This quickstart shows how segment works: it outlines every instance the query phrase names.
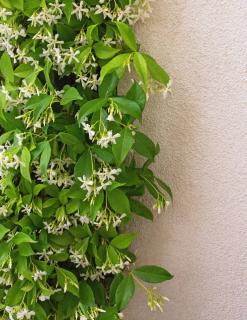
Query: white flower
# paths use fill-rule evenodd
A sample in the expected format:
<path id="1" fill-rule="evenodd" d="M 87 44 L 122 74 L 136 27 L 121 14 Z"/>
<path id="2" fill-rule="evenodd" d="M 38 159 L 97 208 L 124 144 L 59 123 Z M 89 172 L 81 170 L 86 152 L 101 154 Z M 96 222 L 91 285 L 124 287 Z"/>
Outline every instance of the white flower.
<path id="1" fill-rule="evenodd" d="M 68 64 L 70 64 L 74 61 L 78 63 L 79 63 L 79 59 L 77 57 L 80 53 L 80 51 L 78 50 L 74 51 L 74 50 L 71 46 L 70 49 L 64 54 L 67 59 L 68 57 Z"/>
<path id="2" fill-rule="evenodd" d="M 17 313 L 16 315 L 17 319 L 31 319 L 34 315 L 35 317 L 35 312 L 33 311 L 29 311 L 28 309 L 24 309 L 18 312 Z"/>
<path id="3" fill-rule="evenodd" d="M 55 0 L 55 3 L 49 3 L 49 5 L 53 11 L 54 10 L 56 12 L 60 13 L 58 14 L 63 14 L 62 8 L 66 6 L 65 5 L 64 3 L 59 3 L 59 0 Z"/>
<path id="4" fill-rule="evenodd" d="M 32 205 L 29 205 L 27 204 L 22 206 L 23 208 L 21 211 L 25 213 L 29 216 L 31 214 L 32 210 Z"/>
<path id="5" fill-rule="evenodd" d="M 88 320 L 88 318 L 86 316 L 82 315 L 80 316 L 80 320 Z"/>
<path id="6" fill-rule="evenodd" d="M 110 113 L 107 117 L 107 120 L 111 122 L 114 121 L 115 121 L 113 114 L 114 113 Z"/>
<path id="7" fill-rule="evenodd" d="M 163 96 L 165 100 L 170 92 L 171 94 L 171 87 L 173 82 L 174 81 L 170 80 L 167 85 L 164 91 L 163 92 Z"/>
<path id="8" fill-rule="evenodd" d="M 88 178 L 84 175 L 82 178 L 78 178 L 78 180 L 82 183 L 81 185 L 81 189 L 82 189 L 88 192 L 88 194 L 91 194 L 93 190 L 94 181 L 92 180 L 90 179 L 92 178 Z"/>
<path id="9" fill-rule="evenodd" d="M 32 278 L 35 280 L 33 281 L 42 280 L 43 277 L 47 275 L 47 272 L 45 271 L 37 270 L 37 272 L 36 270 L 34 274 L 33 272 Z"/>
<path id="10" fill-rule="evenodd" d="M 13 13 L 6 10 L 8 9 L 4 8 L 0 10 L 0 18 L 3 18 L 4 21 L 6 21 L 9 15 L 10 17 L 12 14 Z"/>
<path id="11" fill-rule="evenodd" d="M 50 296 L 42 295 L 40 295 L 38 299 L 43 302 L 49 300 L 50 300 Z"/>
<path id="12" fill-rule="evenodd" d="M 76 16 L 78 20 L 82 20 L 82 19 L 84 15 L 88 17 L 89 15 L 89 9 L 84 7 L 84 1 L 80 1 L 79 5 L 75 2 L 73 2 L 74 10 L 72 12 L 73 15 L 77 15 Z"/>
<path id="13" fill-rule="evenodd" d="M 116 140 L 119 136 L 120 138 L 120 134 L 118 133 L 114 135 L 113 134 L 111 130 L 110 131 L 106 131 L 108 132 L 102 136 L 97 142 L 97 144 L 101 146 L 103 148 L 107 148 L 110 143 L 115 144 L 116 144 Z"/>
<path id="14" fill-rule="evenodd" d="M 88 133 L 90 141 L 91 140 L 93 140 L 94 135 L 95 137 L 95 132 L 90 125 L 85 122 L 82 122 L 82 124 L 84 131 Z"/>
<path id="15" fill-rule="evenodd" d="M 8 213 L 8 210 L 6 206 L 4 205 L 3 204 L 0 208 L 0 216 L 6 217 Z"/>

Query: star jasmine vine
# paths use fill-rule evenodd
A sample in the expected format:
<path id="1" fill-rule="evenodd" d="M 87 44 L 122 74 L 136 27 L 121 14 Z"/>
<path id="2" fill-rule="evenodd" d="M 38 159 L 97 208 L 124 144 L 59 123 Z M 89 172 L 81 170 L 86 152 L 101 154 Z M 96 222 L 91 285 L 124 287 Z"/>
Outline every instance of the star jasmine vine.
<path id="1" fill-rule="evenodd" d="M 0 230 L 0 319 L 5 320 L 29 319 L 40 320 L 111 320 L 124 319 L 124 311 L 138 286 L 144 290 L 150 310 L 161 310 L 167 299 L 153 285 L 172 279 L 172 275 L 162 267 L 152 265 L 136 266 L 136 256 L 130 249 L 138 234 L 128 232 L 127 225 L 137 216 L 153 221 L 154 214 L 140 199 L 148 192 L 153 199 L 153 209 L 159 213 L 168 206 L 172 198 L 171 189 L 152 171 L 151 166 L 159 152 L 159 146 L 140 130 L 142 116 L 149 94 L 162 92 L 165 97 L 170 91 L 171 82 L 168 74 L 151 56 L 142 51 L 132 27 L 137 21 L 147 19 L 151 12 L 151 0 L 0 0 Z M 119 88 L 126 72 L 130 72 L 132 80 L 127 91 L 121 95 Z"/>

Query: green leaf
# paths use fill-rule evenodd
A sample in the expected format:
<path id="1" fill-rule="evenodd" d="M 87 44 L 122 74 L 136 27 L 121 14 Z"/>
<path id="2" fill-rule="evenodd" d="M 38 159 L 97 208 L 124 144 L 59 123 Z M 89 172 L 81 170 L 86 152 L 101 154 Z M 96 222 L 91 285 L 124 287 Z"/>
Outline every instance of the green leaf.
<path id="1" fill-rule="evenodd" d="M 45 311 L 41 305 L 39 304 L 35 304 L 34 308 L 35 314 L 35 318 L 38 320 L 47 320 L 47 315 Z"/>
<path id="2" fill-rule="evenodd" d="M 23 147 L 21 157 L 20 169 L 21 175 L 22 175 L 24 179 L 29 180 L 27 181 L 31 182 L 30 171 L 30 164 L 31 156 L 29 150 L 25 147 Z"/>
<path id="3" fill-rule="evenodd" d="M 40 171 L 41 175 L 45 175 L 47 170 L 48 165 L 50 160 L 51 154 L 51 150 L 50 143 L 48 141 L 44 141 L 43 146 L 43 150 L 41 154 L 40 161 Z"/>
<path id="4" fill-rule="evenodd" d="M 64 0 L 65 6 L 63 9 L 64 12 L 68 22 L 70 22 L 71 17 L 73 8 L 73 0 Z"/>
<path id="5" fill-rule="evenodd" d="M 135 138 L 135 142 L 133 148 L 136 152 L 145 157 L 149 159 L 153 159 L 155 157 L 156 153 L 156 147 L 152 140 L 144 134 L 140 132 L 136 132 Z"/>
<path id="6" fill-rule="evenodd" d="M 144 266 L 134 269 L 133 272 L 138 278 L 146 282 L 151 283 L 160 283 L 169 280 L 171 280 L 173 277 L 168 271 L 161 267 L 152 265 L 148 265 L 150 266 Z"/>
<path id="7" fill-rule="evenodd" d="M 31 65 L 26 64 L 22 64 L 20 65 L 15 69 L 14 74 L 16 76 L 20 78 L 25 78 L 30 75 L 30 74 L 34 72 L 34 67 Z"/>
<path id="8" fill-rule="evenodd" d="M 89 101 L 82 105 L 79 112 L 79 121 L 80 121 L 84 118 L 90 114 L 95 112 L 99 110 L 107 103 L 107 99 L 103 98 L 99 98 Z"/>
<path id="9" fill-rule="evenodd" d="M 54 87 L 52 83 L 50 78 L 50 74 L 52 69 L 53 64 L 51 60 L 49 59 L 47 59 L 45 63 L 44 70 L 44 72 L 46 83 L 48 87 L 51 91 L 52 92 L 54 92 Z"/>
<path id="10" fill-rule="evenodd" d="M 129 303 L 129 302 L 133 296 L 135 291 L 135 284 L 132 276 L 130 275 L 129 275 L 123 279 L 119 285 L 116 292 L 116 301 L 117 307 L 121 310 L 125 309 Z"/>
<path id="11" fill-rule="evenodd" d="M 127 98 L 134 101 L 139 104 L 140 107 L 143 112 L 146 102 L 146 95 L 142 87 L 136 82 L 135 81 L 129 90 L 126 95 Z"/>
<path id="12" fill-rule="evenodd" d="M 95 43 L 93 47 L 95 51 L 97 57 L 101 59 L 109 59 L 113 57 L 115 55 L 121 50 L 119 49 L 113 48 L 110 46 L 106 45 L 102 42 Z"/>
<path id="13" fill-rule="evenodd" d="M 130 206 L 128 197 L 126 196 L 124 192 L 118 189 L 115 189 L 115 190 L 108 192 L 108 200 L 111 207 L 118 213 L 130 213 Z"/>
<path id="14" fill-rule="evenodd" d="M 116 144 L 113 145 L 112 148 L 113 153 L 117 163 L 119 166 L 124 161 L 128 154 L 134 144 L 135 140 L 130 129 L 126 128 L 120 132 L 120 136 L 121 135 L 116 141 Z"/>
<path id="15" fill-rule="evenodd" d="M 2 74 L 6 81 L 13 82 L 14 82 L 14 73 L 12 64 L 11 59 L 7 52 L 5 51 L 2 55 L 0 61 L 0 70 Z"/>
<path id="16" fill-rule="evenodd" d="M 121 112 L 128 114 L 135 118 L 139 119 L 140 118 L 142 113 L 141 112 L 140 106 L 134 101 L 128 99 L 124 97 L 114 97 L 110 99 L 117 104 Z"/>
<path id="17" fill-rule="evenodd" d="M 82 141 L 80 140 L 75 136 L 71 134 L 63 132 L 60 132 L 59 136 L 60 140 L 60 141 L 69 146 L 75 146 L 78 152 L 79 153 L 84 151 L 85 147 Z"/>
<path id="18" fill-rule="evenodd" d="M 125 68 L 130 62 L 130 61 L 132 54 L 133 53 L 126 53 L 118 55 L 112 59 L 106 64 L 102 67 L 101 71 L 100 76 L 101 81 L 103 81 L 104 77 L 108 74 L 112 72 L 121 67 L 121 68 Z"/>
<path id="19" fill-rule="evenodd" d="M 34 253 L 30 244 L 28 243 L 21 243 L 18 247 L 18 251 L 20 255 L 26 257 L 34 255 Z"/>
<path id="20" fill-rule="evenodd" d="M 120 34 L 123 40 L 128 47 L 133 51 L 137 51 L 138 47 L 137 48 L 137 43 L 135 35 L 131 27 L 126 24 L 122 22 L 115 22 L 118 28 Z"/>
<path id="21" fill-rule="evenodd" d="M 104 98 L 110 97 L 116 95 L 117 87 L 119 80 L 118 76 L 117 76 L 116 72 L 112 72 L 105 77 L 99 87 L 99 97 Z"/>
<path id="22" fill-rule="evenodd" d="M 90 153 L 87 149 L 79 159 L 75 166 L 75 176 L 77 177 L 81 177 L 84 175 L 89 178 L 92 174 L 93 170 L 93 165 L 91 153 Z"/>
<path id="23" fill-rule="evenodd" d="M 5 305 L 10 307 L 15 306 L 21 303 L 22 300 L 25 294 L 25 292 L 21 290 L 22 287 L 24 283 L 20 280 L 17 280 L 8 291 L 5 301 Z"/>
<path id="24" fill-rule="evenodd" d="M 119 285 L 123 279 L 124 278 L 122 274 L 121 273 L 116 275 L 115 276 L 112 282 L 111 283 L 109 293 L 109 295 L 110 302 L 113 306 L 115 303 L 115 299 L 116 291 Z"/>
<path id="25" fill-rule="evenodd" d="M 77 278 L 73 273 L 65 269 L 58 267 L 56 267 L 57 280 L 58 280 L 59 285 L 63 288 L 64 292 L 68 291 L 69 292 L 78 297 L 79 297 L 79 286 Z"/>
<path id="26" fill-rule="evenodd" d="M 142 80 L 144 86 L 146 92 L 148 88 L 148 68 L 147 63 L 143 56 L 138 52 L 137 51 L 134 55 L 133 62 L 136 70 Z"/>
<path id="27" fill-rule="evenodd" d="M 75 70 L 77 75 L 79 75 L 81 72 L 81 70 L 86 62 L 92 50 L 92 47 L 87 47 L 81 51 L 81 53 L 76 57 L 78 57 L 79 63 L 76 63 L 75 66 Z"/>
<path id="28" fill-rule="evenodd" d="M 61 105 L 65 105 L 73 101 L 78 100 L 83 100 L 83 98 L 79 93 L 77 89 L 73 87 L 70 87 L 66 89 L 64 94 L 60 102 Z"/>
<path id="29" fill-rule="evenodd" d="M 22 11 L 23 11 L 24 7 L 24 0 L 10 0 L 11 5 L 17 9 L 18 9 Z"/>
<path id="30" fill-rule="evenodd" d="M 33 240 L 29 235 L 23 232 L 19 232 L 14 236 L 13 241 L 14 244 L 19 245 L 23 243 L 37 243 L 37 241 Z"/>
<path id="31" fill-rule="evenodd" d="M 127 249 L 131 244 L 136 237 L 137 235 L 134 233 L 127 233 L 125 234 L 121 234 L 117 236 L 111 241 L 111 245 L 119 249 Z"/>
<path id="32" fill-rule="evenodd" d="M 84 281 L 81 281 L 79 284 L 79 296 L 80 302 L 84 305 L 88 307 L 91 307 L 95 305 L 95 300 L 93 291 L 89 285 Z"/>
<path id="33" fill-rule="evenodd" d="M 0 239 L 1 241 L 4 237 L 6 233 L 7 234 L 8 233 L 10 229 L 7 228 L 1 224 L 0 225 Z"/>
<path id="34" fill-rule="evenodd" d="M 166 192 L 170 197 L 171 200 L 173 200 L 173 194 L 171 188 L 164 182 L 160 179 L 156 178 L 156 180 L 159 185 L 162 189 L 166 191 Z"/>
<path id="35" fill-rule="evenodd" d="M 34 122 L 37 121 L 42 113 L 43 112 L 51 105 L 53 98 L 54 97 L 44 94 L 40 94 L 42 95 L 37 96 L 39 95 L 32 96 L 28 101 L 26 105 L 26 109 L 31 110 L 33 110 L 34 120 Z"/>
<path id="36" fill-rule="evenodd" d="M 166 72 L 152 57 L 146 54 L 142 54 L 147 63 L 148 69 L 153 79 L 154 79 L 164 85 L 167 86 L 168 82 L 169 84 L 170 79 L 169 75 Z"/>
<path id="37" fill-rule="evenodd" d="M 131 211 L 142 217 L 143 217 L 149 220 L 153 221 L 153 215 L 150 209 L 148 209 L 145 205 L 138 201 L 133 199 L 130 200 Z"/>

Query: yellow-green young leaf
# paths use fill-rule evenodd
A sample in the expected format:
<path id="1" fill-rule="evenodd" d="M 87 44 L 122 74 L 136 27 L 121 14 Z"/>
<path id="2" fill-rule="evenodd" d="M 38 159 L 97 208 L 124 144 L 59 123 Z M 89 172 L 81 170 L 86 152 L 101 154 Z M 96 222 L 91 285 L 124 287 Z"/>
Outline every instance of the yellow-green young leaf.
<path id="1" fill-rule="evenodd" d="M 173 277 L 168 271 L 161 267 L 152 265 L 147 265 L 149 266 L 144 266 L 134 269 L 133 272 L 138 278 L 146 282 L 151 283 L 160 283 L 169 280 L 171 280 Z"/>
<path id="2" fill-rule="evenodd" d="M 141 78 L 144 85 L 145 91 L 147 91 L 148 85 L 148 69 L 146 61 L 142 55 L 138 52 L 136 52 L 133 59 L 134 65 L 137 72 Z"/>
<path id="3" fill-rule="evenodd" d="M 111 245 L 117 248 L 118 249 L 127 249 L 131 244 L 136 237 L 137 235 L 134 233 L 127 233 L 125 234 L 121 234 L 117 236 L 111 241 Z"/>
<path id="4" fill-rule="evenodd" d="M 29 150 L 25 147 L 23 147 L 21 157 L 20 170 L 22 177 L 30 182 L 31 182 L 30 171 L 30 164 L 31 156 Z"/>
<path id="5" fill-rule="evenodd" d="M 73 87 L 69 87 L 65 92 L 60 102 L 61 105 L 65 105 L 73 101 L 78 100 L 83 100 L 83 98 L 79 93 L 77 89 Z"/>
<path id="6" fill-rule="evenodd" d="M 122 280 L 118 287 L 116 291 L 116 296 L 115 298 L 117 306 L 118 307 L 120 311 L 126 308 L 134 294 L 135 290 L 135 284 L 132 276 L 130 275 L 128 275 Z"/>
<path id="7" fill-rule="evenodd" d="M 4 8 L 13 9 L 12 4 L 11 6 L 10 0 L 0 0 L 0 3 Z"/>
<path id="8" fill-rule="evenodd" d="M 2 240 L 6 233 L 7 234 L 9 230 L 9 229 L 4 226 L 0 224 L 0 240 Z"/>
<path id="9" fill-rule="evenodd" d="M 113 48 L 110 46 L 106 45 L 102 42 L 97 42 L 93 47 L 97 57 L 101 59 L 109 59 L 113 57 L 115 55 L 121 50 L 119 49 Z"/>
<path id="10" fill-rule="evenodd" d="M 128 197 L 126 196 L 124 192 L 118 189 L 115 189 L 115 190 L 108 192 L 108 199 L 109 203 L 113 210 L 114 210 L 118 213 L 126 213 L 126 214 L 130 213 L 130 206 Z"/>
<path id="11" fill-rule="evenodd" d="M 37 96 L 39 95 L 32 96 L 28 101 L 26 105 L 26 109 L 30 110 L 34 110 L 33 111 L 34 122 L 37 121 L 42 113 L 43 112 L 51 105 L 53 98 L 54 97 L 44 94 L 40 94 L 42 95 Z"/>
<path id="12" fill-rule="evenodd" d="M 2 54 L 0 61 L 0 70 L 2 74 L 6 81 L 13 82 L 14 82 L 14 73 L 12 63 L 10 57 L 6 51 Z"/>
<path id="13" fill-rule="evenodd" d="M 124 160 L 125 160 L 135 141 L 133 136 L 131 130 L 127 128 L 124 128 L 120 133 L 120 137 L 116 139 L 116 144 L 113 145 L 112 148 L 113 153 L 116 161 L 119 166 Z"/>
<path id="14" fill-rule="evenodd" d="M 137 51 L 138 48 L 136 38 L 134 33 L 130 26 L 122 22 L 116 22 L 116 24 L 118 28 L 120 34 L 123 40 L 128 47 L 133 51 Z"/>
<path id="15" fill-rule="evenodd" d="M 157 81 L 166 86 L 169 82 L 170 78 L 166 71 L 150 56 L 146 54 L 142 54 L 147 63 L 148 69 L 150 73 L 152 78 Z"/>
<path id="16" fill-rule="evenodd" d="M 92 50 L 92 47 L 87 47 L 83 49 L 78 56 L 79 63 L 76 63 L 75 66 L 76 74 L 79 75 L 81 71 L 81 70 L 86 62 Z"/>
<path id="17" fill-rule="evenodd" d="M 94 40 L 98 40 L 98 25 L 96 24 L 92 25 L 91 25 L 87 28 L 86 37 L 89 44 L 89 46 L 90 44 L 91 46 L 94 41 Z"/>
<path id="18" fill-rule="evenodd" d="M 132 55 L 132 53 L 126 53 L 118 55 L 111 60 L 105 65 L 103 66 L 101 70 L 100 77 L 101 81 L 103 81 L 104 77 L 108 74 L 114 71 L 119 68 L 125 68 L 130 62 Z"/>

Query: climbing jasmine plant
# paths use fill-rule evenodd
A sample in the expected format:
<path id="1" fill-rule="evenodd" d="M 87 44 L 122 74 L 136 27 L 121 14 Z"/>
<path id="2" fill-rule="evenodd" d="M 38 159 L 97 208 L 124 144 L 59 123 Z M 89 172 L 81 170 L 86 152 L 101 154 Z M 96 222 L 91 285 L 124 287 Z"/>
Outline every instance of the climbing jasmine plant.
<path id="1" fill-rule="evenodd" d="M 162 267 L 150 265 L 135 267 L 136 256 L 129 249 L 138 234 L 127 232 L 126 226 L 137 215 L 153 221 L 153 212 L 139 200 L 147 191 L 154 198 L 154 209 L 160 210 L 167 207 L 172 197 L 170 188 L 154 174 L 150 167 L 159 152 L 159 146 L 138 129 L 149 92 L 167 92 L 169 88 L 169 76 L 151 56 L 141 51 L 132 28 L 137 21 L 148 16 L 150 9 L 149 0 L 0 0 L 0 171 L 0 317 L 4 320 L 30 319 L 45 320 L 77 319 L 82 320 L 115 320 L 124 318 L 123 312 L 133 295 L 136 286 L 142 287 L 147 296 L 149 309 L 161 309 L 166 298 L 159 294 L 153 285 L 171 279 L 172 275 Z M 119 94 L 119 84 L 127 71 L 133 71 L 137 80 L 133 80 L 124 94 Z"/>

